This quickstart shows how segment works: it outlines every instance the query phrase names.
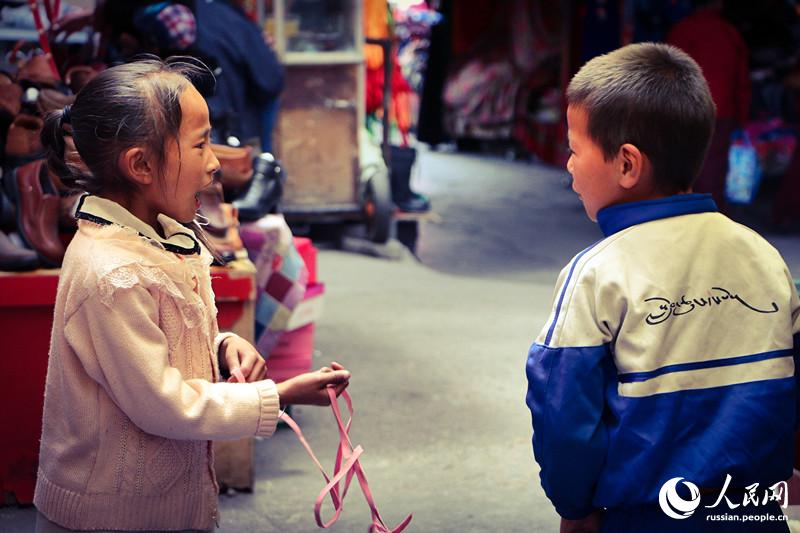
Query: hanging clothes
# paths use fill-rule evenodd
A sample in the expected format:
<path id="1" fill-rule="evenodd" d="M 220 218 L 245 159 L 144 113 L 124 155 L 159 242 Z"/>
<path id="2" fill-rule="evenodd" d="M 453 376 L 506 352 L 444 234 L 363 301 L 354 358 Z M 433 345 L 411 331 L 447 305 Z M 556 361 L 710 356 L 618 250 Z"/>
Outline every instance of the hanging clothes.
<path id="1" fill-rule="evenodd" d="M 410 111 L 409 96 L 412 90 L 402 74 L 399 64 L 396 47 L 391 46 L 391 86 L 390 117 L 396 124 L 403 138 L 402 143 L 405 147 L 408 143 L 408 134 L 410 126 Z M 378 45 L 366 44 L 365 48 L 366 70 L 366 112 L 369 114 L 377 112 L 383 108 L 384 78 L 384 48 Z M 366 38 L 387 39 L 392 39 L 394 35 L 390 8 L 386 0 L 364 0 L 364 32 Z"/>

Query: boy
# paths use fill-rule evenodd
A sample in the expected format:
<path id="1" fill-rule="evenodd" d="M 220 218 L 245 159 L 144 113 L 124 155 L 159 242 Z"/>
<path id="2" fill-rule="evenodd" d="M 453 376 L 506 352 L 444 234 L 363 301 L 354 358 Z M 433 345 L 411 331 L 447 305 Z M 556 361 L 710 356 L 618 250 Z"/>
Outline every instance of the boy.
<path id="1" fill-rule="evenodd" d="M 526 400 L 532 414 L 534 449 L 543 488 L 562 518 L 562 530 L 601 531 L 738 531 L 788 531 L 779 509 L 792 469 L 792 438 L 796 417 L 795 363 L 800 329 L 800 304 L 788 269 L 775 249 L 753 232 L 718 213 L 710 195 L 691 194 L 692 183 L 702 164 L 715 121 L 715 108 L 701 70 L 688 55 L 669 45 L 647 43 L 628 46 L 589 61 L 574 77 L 567 90 L 570 157 L 567 166 L 589 218 L 598 222 L 606 237 L 577 255 L 559 276 L 551 315 L 530 350 L 526 370 L 529 383 Z M 723 514 L 766 517 L 766 525 L 743 521 L 714 522 Z"/>

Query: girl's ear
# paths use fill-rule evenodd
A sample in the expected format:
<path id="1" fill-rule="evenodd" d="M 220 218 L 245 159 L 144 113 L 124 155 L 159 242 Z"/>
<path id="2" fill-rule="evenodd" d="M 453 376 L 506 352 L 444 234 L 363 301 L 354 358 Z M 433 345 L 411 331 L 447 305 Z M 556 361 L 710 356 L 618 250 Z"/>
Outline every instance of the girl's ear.
<path id="1" fill-rule="evenodd" d="M 640 183 L 642 179 L 646 174 L 648 165 L 648 161 L 645 155 L 633 144 L 627 143 L 621 146 L 618 153 L 619 172 L 620 172 L 618 183 L 622 188 L 630 190 Z"/>
<path id="2" fill-rule="evenodd" d="M 154 167 L 149 159 L 147 152 L 142 147 L 133 147 L 124 151 L 120 156 L 119 164 L 123 174 L 135 183 L 139 185 L 148 185 L 154 182 L 155 176 L 153 171 Z"/>

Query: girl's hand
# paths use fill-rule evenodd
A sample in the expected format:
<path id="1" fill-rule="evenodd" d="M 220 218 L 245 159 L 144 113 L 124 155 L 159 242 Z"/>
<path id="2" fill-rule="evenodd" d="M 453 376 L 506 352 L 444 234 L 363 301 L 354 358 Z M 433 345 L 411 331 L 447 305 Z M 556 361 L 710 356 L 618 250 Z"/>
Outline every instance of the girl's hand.
<path id="1" fill-rule="evenodd" d="M 232 336 L 227 338 L 220 344 L 219 353 L 219 360 L 221 369 L 227 369 L 231 376 L 227 382 L 235 382 L 240 380 L 235 376 L 240 372 L 247 382 L 252 382 L 265 379 L 267 370 L 265 360 L 251 344 L 242 338 L 237 336 Z"/>
<path id="2" fill-rule="evenodd" d="M 316 405 L 330 405 L 330 400 L 327 391 L 328 386 L 335 390 L 337 397 L 348 387 L 351 374 L 340 364 L 333 362 L 330 367 L 323 367 L 317 371 L 303 374 L 277 384 L 277 388 L 281 405 L 299 404 Z"/>

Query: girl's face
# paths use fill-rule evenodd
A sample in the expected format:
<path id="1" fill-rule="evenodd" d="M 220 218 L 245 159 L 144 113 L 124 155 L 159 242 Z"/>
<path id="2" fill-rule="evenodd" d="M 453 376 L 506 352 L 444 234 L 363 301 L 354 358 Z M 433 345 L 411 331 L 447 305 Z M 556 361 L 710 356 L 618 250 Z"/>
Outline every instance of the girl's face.
<path id="1" fill-rule="evenodd" d="M 168 141 L 167 152 L 162 185 L 151 188 L 150 204 L 158 211 L 180 222 L 192 222 L 199 207 L 198 192 L 212 183 L 214 174 L 219 170 L 220 164 L 210 147 L 209 137 L 210 131 L 209 111 L 205 100 L 193 86 L 189 85 L 183 92 L 180 99 L 182 118 L 177 142 L 173 140 Z"/>

